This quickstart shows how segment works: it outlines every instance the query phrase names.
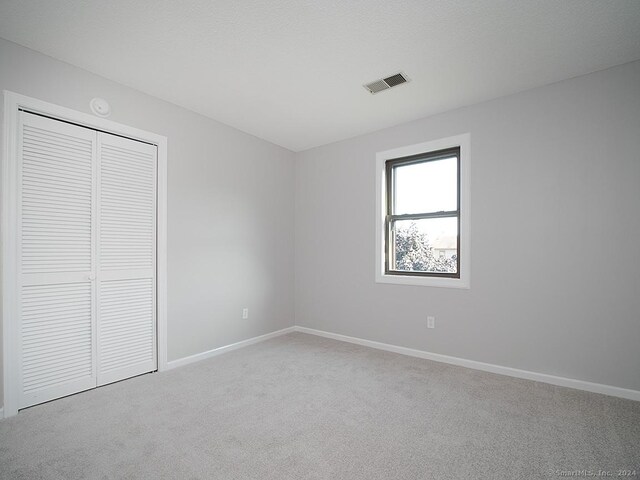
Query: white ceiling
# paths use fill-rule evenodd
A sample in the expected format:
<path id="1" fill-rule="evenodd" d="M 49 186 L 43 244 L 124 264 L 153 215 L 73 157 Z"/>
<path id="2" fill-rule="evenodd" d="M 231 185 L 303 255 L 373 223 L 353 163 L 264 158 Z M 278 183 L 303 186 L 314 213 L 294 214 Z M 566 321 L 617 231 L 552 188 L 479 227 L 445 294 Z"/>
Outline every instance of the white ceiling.
<path id="1" fill-rule="evenodd" d="M 636 0 L 261 0 L 1 0 L 0 5 L 0 36 L 210 117 L 294 151 L 303 150 L 437 113 L 620 64 L 640 59 L 640 1 Z M 403 70 L 413 81 L 373 96 L 361 85 Z"/>

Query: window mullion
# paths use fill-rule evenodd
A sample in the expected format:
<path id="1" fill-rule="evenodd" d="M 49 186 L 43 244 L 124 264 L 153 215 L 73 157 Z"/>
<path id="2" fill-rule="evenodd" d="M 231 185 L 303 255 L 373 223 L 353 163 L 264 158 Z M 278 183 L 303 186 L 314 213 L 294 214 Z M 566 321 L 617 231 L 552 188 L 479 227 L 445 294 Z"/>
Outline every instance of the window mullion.
<path id="1" fill-rule="evenodd" d="M 459 217 L 459 210 L 452 211 L 444 211 L 440 212 L 424 213 L 416 214 L 388 215 L 388 222 L 394 222 L 400 220 L 417 220 L 435 218 L 452 218 Z"/>

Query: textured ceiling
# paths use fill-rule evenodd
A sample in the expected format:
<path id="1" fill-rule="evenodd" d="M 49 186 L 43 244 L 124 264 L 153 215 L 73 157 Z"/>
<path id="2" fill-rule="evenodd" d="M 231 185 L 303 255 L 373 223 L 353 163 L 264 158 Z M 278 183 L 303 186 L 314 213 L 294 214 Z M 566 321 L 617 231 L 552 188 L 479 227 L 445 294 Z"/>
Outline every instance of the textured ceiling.
<path id="1" fill-rule="evenodd" d="M 206 0 L 1 0 L 0 5 L 0 36 L 202 114 L 295 151 L 340 140 L 425 116 L 639 59 L 640 55 L 640 1 L 636 0 L 348 0 L 246 0 L 238 1 Z M 374 95 L 369 94 L 361 85 L 402 70 L 412 79 L 411 83 Z"/>

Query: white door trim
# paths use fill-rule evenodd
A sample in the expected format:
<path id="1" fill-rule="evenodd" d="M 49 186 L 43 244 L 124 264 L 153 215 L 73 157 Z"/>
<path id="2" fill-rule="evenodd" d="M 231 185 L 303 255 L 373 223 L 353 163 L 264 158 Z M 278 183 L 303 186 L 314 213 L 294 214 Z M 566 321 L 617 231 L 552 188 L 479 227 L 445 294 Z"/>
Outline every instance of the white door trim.
<path id="1" fill-rule="evenodd" d="M 5 90 L 4 95 L 3 143 L 2 160 L 2 299 L 3 374 L 4 396 L 3 413 L 6 418 L 18 413 L 19 383 L 18 369 L 19 341 L 18 320 L 16 316 L 17 282 L 17 263 L 18 255 L 16 239 L 18 233 L 17 222 L 17 196 L 18 113 L 21 109 L 102 131 L 157 145 L 157 262 L 156 266 L 157 316 L 157 347 L 158 371 L 167 370 L 167 137 L 128 126 Z"/>

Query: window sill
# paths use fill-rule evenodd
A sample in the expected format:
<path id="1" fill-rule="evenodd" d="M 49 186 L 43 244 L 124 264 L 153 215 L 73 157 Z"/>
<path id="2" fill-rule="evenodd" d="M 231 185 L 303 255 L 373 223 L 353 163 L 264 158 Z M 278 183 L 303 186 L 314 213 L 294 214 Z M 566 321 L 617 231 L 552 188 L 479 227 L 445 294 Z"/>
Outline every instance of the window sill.
<path id="1" fill-rule="evenodd" d="M 437 287 L 447 288 L 468 289 L 470 288 L 468 279 L 463 277 L 461 278 L 445 278 L 402 275 L 384 274 L 380 273 L 376 275 L 376 282 L 379 283 L 420 286 Z"/>

